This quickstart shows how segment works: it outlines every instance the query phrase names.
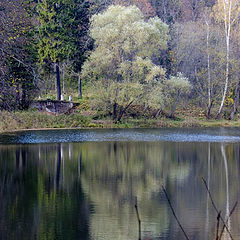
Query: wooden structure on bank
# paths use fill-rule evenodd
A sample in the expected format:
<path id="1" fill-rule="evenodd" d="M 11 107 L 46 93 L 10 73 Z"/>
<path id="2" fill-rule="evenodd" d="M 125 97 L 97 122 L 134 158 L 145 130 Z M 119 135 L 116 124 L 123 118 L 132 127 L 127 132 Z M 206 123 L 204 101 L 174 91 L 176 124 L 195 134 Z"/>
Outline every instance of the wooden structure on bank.
<path id="1" fill-rule="evenodd" d="M 34 108 L 40 111 L 55 115 L 58 114 L 67 114 L 72 113 L 70 112 L 80 104 L 75 102 L 70 101 L 66 101 L 52 100 L 48 99 L 46 100 L 37 100 L 32 102 L 30 106 L 32 108 Z"/>

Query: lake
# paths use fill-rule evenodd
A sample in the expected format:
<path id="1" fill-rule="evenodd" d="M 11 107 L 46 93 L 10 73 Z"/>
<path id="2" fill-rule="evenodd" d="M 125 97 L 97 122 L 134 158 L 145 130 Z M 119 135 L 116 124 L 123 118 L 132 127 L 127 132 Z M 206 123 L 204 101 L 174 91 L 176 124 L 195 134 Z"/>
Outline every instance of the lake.
<path id="1" fill-rule="evenodd" d="M 221 213 L 223 220 L 228 217 L 233 206 L 240 196 L 240 128 L 221 128 L 195 129 L 140 129 L 76 130 L 25 131 L 0 135 L 0 240 L 52 239 L 89 240 L 138 240 L 138 223 L 134 205 L 137 198 L 139 212 L 142 223 L 141 238 L 147 240 L 154 239 L 179 240 L 186 239 L 174 217 L 162 188 L 164 186 L 177 216 L 184 229 L 191 240 L 216 239 L 217 214 L 210 200 L 202 179 L 205 179 L 217 208 Z M 240 206 L 237 205 L 227 225 L 233 239 L 240 239 Z M 231 239 L 226 231 L 222 239 Z"/>

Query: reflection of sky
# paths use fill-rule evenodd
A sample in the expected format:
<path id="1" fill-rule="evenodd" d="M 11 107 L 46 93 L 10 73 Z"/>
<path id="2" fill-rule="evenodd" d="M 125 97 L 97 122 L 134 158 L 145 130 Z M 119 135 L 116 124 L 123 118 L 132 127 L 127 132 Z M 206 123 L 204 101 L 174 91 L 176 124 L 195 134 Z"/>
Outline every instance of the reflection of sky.
<path id="1" fill-rule="evenodd" d="M 82 130 L 78 129 L 68 130 L 61 130 L 39 131 L 27 131 L 21 132 L 14 134 L 10 134 L 0 135 L 0 143 L 20 143 L 24 144 L 31 143 L 45 143 L 68 142 L 84 142 L 88 141 L 92 142 L 113 141 L 144 141 L 149 142 L 154 141 L 183 142 L 227 142 L 231 143 L 236 142 L 240 142 L 240 128 L 213 128 L 209 129 L 191 128 L 180 129 L 176 128 L 177 129 L 115 129 L 107 130 L 103 129 L 93 130 Z"/>

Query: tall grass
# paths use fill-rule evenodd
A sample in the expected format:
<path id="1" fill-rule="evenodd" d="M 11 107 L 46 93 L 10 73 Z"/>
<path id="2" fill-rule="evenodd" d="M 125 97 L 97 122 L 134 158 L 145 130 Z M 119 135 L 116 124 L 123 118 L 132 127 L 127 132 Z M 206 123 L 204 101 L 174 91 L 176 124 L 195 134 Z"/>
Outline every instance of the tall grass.
<path id="1" fill-rule="evenodd" d="M 87 127 L 91 124 L 89 118 L 78 113 L 72 113 L 71 115 L 67 115 L 63 114 L 54 116 L 55 115 L 49 115 L 45 113 L 36 111 L 20 111 L 12 112 L 2 111 L 0 114 L 0 132 L 7 131 L 11 131 L 23 129 L 29 129 L 52 128 L 62 128 L 83 127 Z"/>

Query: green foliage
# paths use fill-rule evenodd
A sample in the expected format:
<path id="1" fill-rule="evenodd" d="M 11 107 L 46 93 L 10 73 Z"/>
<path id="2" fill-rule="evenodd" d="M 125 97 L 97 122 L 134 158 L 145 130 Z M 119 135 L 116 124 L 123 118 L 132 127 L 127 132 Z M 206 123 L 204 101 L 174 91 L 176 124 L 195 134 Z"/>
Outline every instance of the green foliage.
<path id="1" fill-rule="evenodd" d="M 39 21 L 38 32 L 38 50 L 39 60 L 43 68 L 44 72 L 52 73 L 53 67 L 51 63 L 56 63 L 57 96 L 60 101 L 61 90 L 60 74 L 64 74 L 70 76 L 71 78 L 81 71 L 81 67 L 85 59 L 84 52 L 90 47 L 91 43 L 87 34 L 88 30 L 89 18 L 88 13 L 89 5 L 87 1 L 81 0 L 40 0 L 36 6 L 37 12 L 37 20 Z"/>
<path id="2" fill-rule="evenodd" d="M 61 62 L 66 59 L 70 59 L 77 53 L 82 50 L 77 47 L 80 47 L 80 39 L 82 35 L 86 34 L 86 25 L 88 22 L 88 17 L 87 12 L 88 6 L 81 0 L 74 1 L 74 0 L 46 0 L 42 1 L 39 1 L 37 5 L 38 20 L 39 20 L 38 34 L 39 44 L 38 42 L 39 52 L 39 58 L 42 63 L 45 60 L 50 60 L 53 62 Z"/>
<path id="3" fill-rule="evenodd" d="M 36 53 L 35 42 L 33 34 L 33 26 L 26 9 L 30 6 L 24 1 L 2 1 L 0 4 L 0 78 L 0 109 L 12 110 L 19 109 L 24 109 L 28 107 L 29 103 L 35 95 L 37 91 L 37 86 L 38 77 L 36 63 Z"/>
<path id="4" fill-rule="evenodd" d="M 91 20 L 90 36 L 95 40 L 95 49 L 90 54 L 89 58 L 83 67 L 82 76 L 85 80 L 92 83 L 94 102 L 95 107 L 100 107 L 113 115 L 114 120 L 120 121 L 123 114 L 130 105 L 135 102 L 143 101 L 144 99 L 157 82 L 164 80 L 165 70 L 159 66 L 155 65 L 151 60 L 157 50 L 165 49 L 169 38 L 168 33 L 168 26 L 156 17 L 151 19 L 146 22 L 143 15 L 139 9 L 133 6 L 127 7 L 118 6 L 110 6 L 107 11 L 101 14 L 94 15 Z"/>
<path id="5" fill-rule="evenodd" d="M 64 58 L 69 57 L 74 48 L 71 37 L 69 38 L 67 33 L 68 29 L 64 27 L 69 23 L 64 15 L 64 11 L 62 11 L 62 4 L 64 4 L 64 1 L 60 1 L 52 0 L 47 0 L 45 1 L 39 1 L 38 6 L 37 4 L 38 19 L 40 23 L 38 30 L 38 35 L 39 41 L 38 45 L 39 49 L 39 58 L 42 63 L 45 59 L 49 59 L 53 62 L 58 62 L 63 60 Z M 66 20 L 66 23 L 63 22 Z"/>
<path id="6" fill-rule="evenodd" d="M 8 112 L 4 111 L 0 112 L 0 116 L 1 120 L 0 125 L 0 131 L 9 131 L 21 129 L 28 129 L 51 128 L 62 128 L 83 127 L 87 127 L 91 124 L 89 118 L 79 113 L 73 113 L 70 115 L 66 115 L 64 114 L 55 116 L 53 115 L 48 115 L 45 113 L 40 112 L 31 110 L 27 111 L 21 112 L 20 111 L 14 112 Z"/>
<path id="7" fill-rule="evenodd" d="M 171 76 L 169 80 L 166 81 L 165 90 L 166 91 L 164 91 L 166 95 L 164 99 L 165 99 L 165 102 L 166 106 L 169 106 L 171 110 L 171 116 L 173 116 L 176 109 L 176 107 L 180 100 L 185 96 L 190 93 L 191 87 L 191 85 L 187 78 L 184 77 L 183 74 L 179 73 L 178 72 L 177 76 Z"/>
<path id="8" fill-rule="evenodd" d="M 165 70 L 160 66 L 153 63 L 152 59 L 156 54 L 160 50 L 166 49 L 169 38 L 168 31 L 168 26 L 156 17 L 150 18 L 147 22 L 139 9 L 133 6 L 127 7 L 118 6 L 110 6 L 106 12 L 92 16 L 91 23 L 90 34 L 95 41 L 95 49 L 90 53 L 89 58 L 85 63 L 83 67 L 82 76 L 84 80 L 90 83 L 92 90 L 93 105 L 95 109 L 107 112 L 111 115 L 116 122 L 120 120 L 131 104 L 140 104 L 145 106 L 145 108 L 150 108 L 158 110 L 164 108 L 167 101 L 174 102 L 173 98 L 174 90 L 178 99 L 182 92 L 187 93 L 186 88 L 190 86 L 187 80 L 181 75 L 174 77 L 167 81 L 165 75 Z M 162 94 L 167 88 L 169 95 Z"/>
<path id="9" fill-rule="evenodd" d="M 115 122 L 120 121 L 123 115 L 138 117 L 156 116 L 160 115 L 173 116 L 179 103 L 188 104 L 185 99 L 187 95 L 196 106 L 201 106 L 205 111 L 205 115 L 211 117 L 216 111 L 216 107 L 222 98 L 226 73 L 226 62 L 229 64 L 229 82 L 224 103 L 223 117 L 228 118 L 236 113 L 238 105 L 239 69 L 239 18 L 239 0 L 225 1 L 204 0 L 199 2 L 194 1 L 186 5 L 184 1 L 178 0 L 161 1 L 143 0 L 108 0 L 104 1 L 96 0 L 87 1 L 83 0 L 16 0 L 12 1 L 0 1 L 0 109 L 14 110 L 27 108 L 31 100 L 39 94 L 43 97 L 53 98 L 56 90 L 53 75 L 53 63 L 59 66 L 58 77 L 62 74 L 65 83 L 57 84 L 58 93 L 63 88 L 64 96 L 72 95 L 75 102 L 79 100 L 80 93 L 76 91 L 82 78 L 83 95 L 90 97 L 85 99 L 88 113 L 91 107 L 95 110 L 90 114 L 105 117 L 111 116 Z M 226 11 L 231 10 L 230 25 L 231 35 L 229 49 L 229 59 L 226 61 L 226 47 L 224 24 L 217 24 L 224 21 L 224 2 L 226 3 Z M 189 80 L 180 75 L 170 77 L 179 72 L 183 73 Z M 190 87 L 189 82 L 195 87 Z"/>

